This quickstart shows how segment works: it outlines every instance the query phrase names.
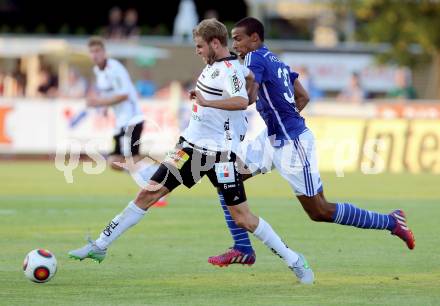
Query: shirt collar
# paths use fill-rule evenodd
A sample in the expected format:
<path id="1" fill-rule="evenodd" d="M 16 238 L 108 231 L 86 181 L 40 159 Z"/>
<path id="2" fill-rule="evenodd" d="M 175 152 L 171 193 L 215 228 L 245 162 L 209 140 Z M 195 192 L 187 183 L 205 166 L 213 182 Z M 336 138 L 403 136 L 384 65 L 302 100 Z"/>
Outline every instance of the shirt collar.
<path id="1" fill-rule="evenodd" d="M 269 51 L 268 47 L 264 44 L 262 44 L 260 48 L 256 50 L 267 51 L 265 52 Z"/>
<path id="2" fill-rule="evenodd" d="M 236 54 L 231 52 L 230 51 L 231 55 L 230 56 L 219 59 L 218 59 L 214 62 L 218 62 L 227 61 L 236 60 L 238 58 Z"/>

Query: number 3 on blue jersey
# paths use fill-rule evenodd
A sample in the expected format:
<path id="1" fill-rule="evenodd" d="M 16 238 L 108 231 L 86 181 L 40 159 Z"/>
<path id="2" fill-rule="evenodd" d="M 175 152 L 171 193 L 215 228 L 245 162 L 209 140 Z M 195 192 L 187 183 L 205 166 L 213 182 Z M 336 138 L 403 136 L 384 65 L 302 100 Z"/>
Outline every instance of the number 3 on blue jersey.
<path id="1" fill-rule="evenodd" d="M 284 98 L 290 103 L 295 105 L 294 95 L 293 94 L 290 89 L 290 74 L 286 67 L 282 68 L 281 67 L 279 68 L 278 69 L 278 78 L 283 78 L 284 80 L 284 84 L 287 89 L 287 92 L 284 92 Z"/>

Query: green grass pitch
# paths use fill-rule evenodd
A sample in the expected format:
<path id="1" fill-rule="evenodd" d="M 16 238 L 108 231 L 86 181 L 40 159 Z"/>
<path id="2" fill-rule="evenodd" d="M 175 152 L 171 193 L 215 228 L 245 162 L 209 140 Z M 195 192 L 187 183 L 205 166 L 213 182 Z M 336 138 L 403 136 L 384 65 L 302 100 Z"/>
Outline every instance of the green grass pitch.
<path id="1" fill-rule="evenodd" d="M 57 171 L 52 162 L 1 162 L 0 170 L 0 305 L 350 305 L 440 305 L 440 242 L 438 233 L 440 221 L 440 177 L 432 175 L 387 174 L 379 175 L 348 174 L 342 179 L 331 173 L 322 175 L 326 196 L 333 201 L 350 201 L 361 207 L 386 213 L 400 207 L 407 213 L 409 224 L 416 236 L 416 249 L 410 252 L 402 241 L 385 231 L 364 230 L 330 224 L 321 224 L 310 221 L 292 195 L 287 183 L 275 173 L 254 178 L 246 183 L 248 198 L 252 210 L 266 219 L 283 238 L 290 247 L 305 254 L 315 272 L 317 282 L 312 286 L 298 285 L 294 276 L 279 258 L 275 256 L 257 240 L 252 238 L 257 254 L 257 262 L 253 267 L 231 266 L 227 268 L 217 268 L 207 264 L 207 257 L 225 250 L 231 243 L 215 193 L 207 179 L 191 190 L 180 187 L 170 196 L 168 207 L 151 209 L 145 218 L 112 246 L 105 261 L 101 265 L 88 260 L 81 262 L 68 259 L 67 252 L 84 244 L 87 233 L 95 237 L 114 215 L 120 212 L 137 192 L 137 187 L 127 174 L 107 171 L 99 175 L 88 175 L 79 170 L 74 173 L 74 184 L 67 184 L 61 172 Z M 54 252 L 58 260 L 58 272 L 54 279 L 45 284 L 34 284 L 25 278 L 22 271 L 22 262 L 27 252 L 35 248 L 46 248 Z"/>

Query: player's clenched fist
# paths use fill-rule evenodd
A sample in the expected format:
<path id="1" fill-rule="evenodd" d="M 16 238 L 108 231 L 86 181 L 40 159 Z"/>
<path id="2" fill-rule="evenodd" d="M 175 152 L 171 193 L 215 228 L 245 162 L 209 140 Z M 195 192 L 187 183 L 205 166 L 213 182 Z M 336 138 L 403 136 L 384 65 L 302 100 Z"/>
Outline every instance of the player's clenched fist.
<path id="1" fill-rule="evenodd" d="M 202 106 L 209 106 L 209 104 L 208 102 L 199 91 L 195 91 L 194 89 L 194 98 L 192 99 L 195 99 L 197 104 L 201 105 Z"/>

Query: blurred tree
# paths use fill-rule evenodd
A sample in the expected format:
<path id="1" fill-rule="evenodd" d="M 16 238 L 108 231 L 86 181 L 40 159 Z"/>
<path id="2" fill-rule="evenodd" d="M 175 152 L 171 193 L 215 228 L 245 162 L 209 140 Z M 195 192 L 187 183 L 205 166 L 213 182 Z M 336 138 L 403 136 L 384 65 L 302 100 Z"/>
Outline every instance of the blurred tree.
<path id="1" fill-rule="evenodd" d="M 38 34 L 44 34 L 48 33 L 48 31 L 46 25 L 42 23 L 39 23 L 35 28 L 34 32 Z"/>
<path id="2" fill-rule="evenodd" d="M 231 33 L 231 31 L 234 26 L 235 22 L 231 21 L 227 20 L 229 21 L 225 21 L 222 23 L 224 23 L 228 31 L 228 33 Z"/>
<path id="3" fill-rule="evenodd" d="M 11 29 L 8 25 L 4 24 L 0 26 L 0 33 L 8 33 L 12 30 Z"/>
<path id="4" fill-rule="evenodd" d="M 105 28 L 106 30 L 105 26 L 102 26 L 95 28 L 92 33 L 94 34 L 92 35 L 104 36 L 105 32 Z"/>
<path id="5" fill-rule="evenodd" d="M 62 35 L 66 35 L 70 33 L 70 28 L 68 24 L 66 23 L 64 23 L 60 28 L 58 31 L 58 33 Z"/>
<path id="6" fill-rule="evenodd" d="M 333 4 L 339 13 L 344 14 L 354 13 L 357 22 L 356 29 L 356 40 L 378 43 L 389 43 L 391 48 L 379 56 L 379 60 L 413 67 L 418 63 L 424 60 L 428 56 L 438 56 L 440 53 L 440 0 L 367 0 L 363 1 L 357 0 L 333 0 Z"/>
<path id="7" fill-rule="evenodd" d="M 14 33 L 18 34 L 22 34 L 26 32 L 26 28 L 22 25 L 17 25 L 13 30 Z"/>
<path id="8" fill-rule="evenodd" d="M 78 27 L 75 30 L 75 35 L 87 35 L 87 33 L 88 33 L 86 28 L 82 26 Z"/>
<path id="9" fill-rule="evenodd" d="M 154 27 L 151 33 L 153 35 L 165 36 L 170 34 L 170 32 L 168 28 L 165 24 L 162 23 Z"/>
<path id="10" fill-rule="evenodd" d="M 141 35 L 148 35 L 150 34 L 152 30 L 151 27 L 150 27 L 147 25 L 143 25 L 140 27 Z"/>

